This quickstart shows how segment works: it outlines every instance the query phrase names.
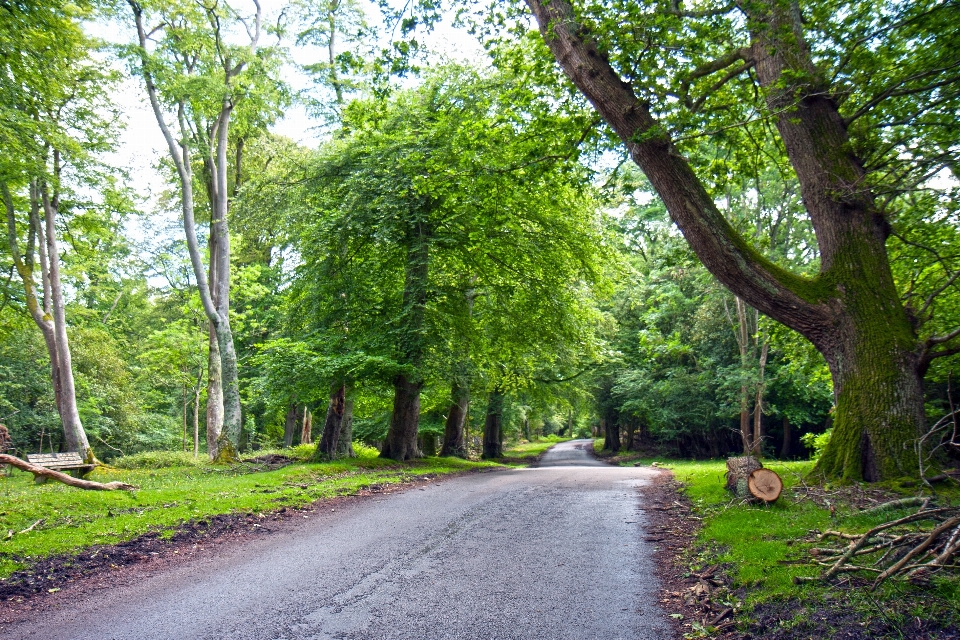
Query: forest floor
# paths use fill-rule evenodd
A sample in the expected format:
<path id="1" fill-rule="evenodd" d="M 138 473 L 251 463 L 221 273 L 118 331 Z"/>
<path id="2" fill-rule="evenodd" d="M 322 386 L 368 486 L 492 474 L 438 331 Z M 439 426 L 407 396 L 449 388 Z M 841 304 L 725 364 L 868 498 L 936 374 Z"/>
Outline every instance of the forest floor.
<path id="1" fill-rule="evenodd" d="M 65 583 L 159 555 L 178 545 L 216 538 L 229 533 L 267 531 L 285 519 L 303 517 L 303 510 L 352 496 L 381 495 L 432 482 L 437 478 L 512 466 L 524 466 L 534 462 L 559 439 L 516 443 L 505 450 L 505 459 L 495 462 L 432 457 L 401 464 L 376 457 L 376 449 L 360 448 L 358 458 L 325 463 L 306 463 L 313 450 L 311 446 L 253 454 L 237 466 L 212 465 L 183 454 L 150 453 L 116 463 L 137 468 L 106 467 L 95 470 L 90 478 L 101 482 L 122 481 L 139 487 L 138 491 L 83 491 L 58 483 L 34 484 L 32 474 L 13 470 L 11 475 L 0 474 L 0 601 L 33 597 L 43 593 L 54 593 Z"/>
<path id="2" fill-rule="evenodd" d="M 857 516 L 858 511 L 889 500 L 919 493 L 916 487 L 856 485 L 833 487 L 808 486 L 804 478 L 813 463 L 764 461 L 764 465 L 780 474 L 786 488 L 778 502 L 768 506 L 751 505 L 732 498 L 725 490 L 725 461 L 692 462 L 599 452 L 598 457 L 619 466 L 645 466 L 653 463 L 666 470 L 646 492 L 647 515 L 652 523 L 644 532 L 647 541 L 656 542 L 662 588 L 660 602 L 670 612 L 684 638 L 756 638 L 786 640 L 817 638 L 907 638 L 930 639 L 960 638 L 960 584 L 956 577 L 935 578 L 923 584 L 889 580 L 871 593 L 869 579 L 848 575 L 827 585 L 819 582 L 794 584 L 794 576 L 817 576 L 821 568 L 811 563 L 808 549 L 814 545 L 809 532 L 831 529 L 859 533 L 876 524 L 913 512 L 907 509 L 870 516 Z M 942 504 L 960 504 L 960 491 L 938 487 L 937 501 Z"/>

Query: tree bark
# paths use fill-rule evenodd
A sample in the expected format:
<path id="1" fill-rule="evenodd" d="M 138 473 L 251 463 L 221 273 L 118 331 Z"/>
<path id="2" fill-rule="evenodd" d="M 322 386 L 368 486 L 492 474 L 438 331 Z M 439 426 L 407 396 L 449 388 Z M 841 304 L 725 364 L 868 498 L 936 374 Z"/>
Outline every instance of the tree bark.
<path id="1" fill-rule="evenodd" d="M 8 243 L 15 266 L 23 284 L 28 311 L 42 333 L 50 360 L 52 384 L 64 434 L 65 450 L 78 452 L 87 464 L 95 464 L 96 460 L 79 416 L 72 370 L 72 359 L 67 335 L 64 303 L 59 266 L 59 253 L 56 233 L 56 218 L 59 207 L 59 195 L 55 190 L 52 197 L 46 185 L 32 180 L 29 186 L 30 211 L 26 255 L 20 253 L 15 210 L 8 184 L 0 181 L 0 186 L 6 211 Z M 38 301 L 35 280 L 35 248 L 38 252 L 43 297 L 42 301 Z M 54 175 L 60 177 L 60 156 L 58 151 L 53 151 Z"/>
<path id="2" fill-rule="evenodd" d="M 785 148 L 799 180 L 803 200 L 813 224 L 821 254 L 821 274 L 809 280 L 788 272 L 762 257 L 732 228 L 651 110 L 616 73 L 566 0 L 525 0 L 538 21 L 544 39 L 562 68 L 628 147 L 632 158 L 647 176 L 694 252 L 719 281 L 750 305 L 807 337 L 824 356 L 833 376 L 836 404 L 833 436 L 814 472 L 849 479 L 881 480 L 919 473 L 912 446 L 924 423 L 921 376 L 925 352 L 906 313 L 895 286 L 884 244 L 890 228 L 874 201 L 861 163 L 851 151 L 847 131 L 829 89 L 818 77 L 802 35 L 796 4 L 769 0 L 742 5 L 752 32 L 752 46 L 739 53 L 754 66 Z"/>
<path id="3" fill-rule="evenodd" d="M 503 456 L 502 445 L 502 436 L 503 426 L 502 417 L 504 402 L 504 393 L 497 388 L 489 393 L 484 429 L 482 458 L 487 459 L 499 458 Z"/>
<path id="4" fill-rule="evenodd" d="M 144 79 L 150 104 L 178 174 L 181 188 L 181 204 L 187 247 L 204 311 L 211 324 L 219 349 L 219 380 L 222 388 L 223 426 L 216 438 L 208 441 L 208 449 L 214 461 L 227 463 L 239 460 L 237 447 L 242 429 L 242 414 L 240 400 L 237 361 L 229 319 L 230 263 L 230 243 L 227 222 L 228 203 L 227 180 L 227 153 L 230 119 L 234 105 L 230 90 L 232 79 L 244 70 L 244 64 L 233 66 L 226 59 L 223 78 L 227 91 L 222 100 L 220 112 L 212 124 L 206 155 L 213 169 L 210 174 L 214 182 L 208 185 L 211 207 L 211 271 L 218 276 L 208 283 L 196 235 L 195 222 L 191 141 L 200 131 L 192 131 L 186 120 L 187 98 L 182 96 L 178 105 L 179 139 L 172 133 L 165 120 L 148 57 L 148 36 L 143 23 L 143 8 L 134 0 L 128 0 L 137 28 L 141 72 Z M 258 5 L 250 36 L 250 52 L 256 53 L 261 30 L 262 14 Z M 219 23 L 212 21 L 213 29 L 220 29 Z M 209 378 L 214 378 L 212 366 Z"/>
<path id="5" fill-rule="evenodd" d="M 314 456 L 314 460 L 331 460 L 337 458 L 339 440 L 341 435 L 343 418 L 346 410 L 346 383 L 333 383 L 330 390 L 330 398 L 322 435 Z"/>
<path id="6" fill-rule="evenodd" d="M 49 262 L 49 283 L 60 378 L 61 395 L 61 418 L 64 425 L 66 450 L 79 452 L 89 465 L 96 461 L 80 419 L 77 403 L 72 368 L 72 358 L 67 335 L 64 302 L 59 266 L 59 253 L 56 236 L 56 218 L 59 207 L 59 197 L 55 192 L 52 197 L 48 192 L 46 185 L 41 185 L 41 194 L 45 218 L 47 254 Z M 54 151 L 55 175 L 59 177 L 59 151 Z"/>
<path id="7" fill-rule="evenodd" d="M 445 423 L 444 438 L 440 453 L 441 456 L 454 456 L 466 459 L 467 455 L 464 439 L 464 425 L 470 401 L 470 391 L 468 383 L 456 377 L 452 384 L 451 395 L 452 400 Z"/>
<path id="8" fill-rule="evenodd" d="M 345 406 L 341 426 L 340 435 L 337 446 L 337 458 L 352 458 L 357 456 L 352 445 L 353 440 L 352 436 L 353 410 L 354 401 L 351 394 L 351 388 L 349 384 L 346 391 Z"/>
<path id="9" fill-rule="evenodd" d="M 417 442 L 420 402 L 420 395 L 423 385 L 422 375 L 419 370 L 421 366 L 425 347 L 423 334 L 427 299 L 431 232 L 425 221 L 415 221 L 408 232 L 406 269 L 403 297 L 403 309 L 399 323 L 401 330 L 398 340 L 398 353 L 401 363 L 409 366 L 412 371 L 398 375 L 394 380 L 395 392 L 393 412 L 381 456 L 398 460 L 405 460 L 421 456 Z"/>
<path id="10" fill-rule="evenodd" d="M 289 448 L 292 446 L 294 434 L 296 432 L 298 416 L 299 416 L 298 406 L 295 402 L 291 402 L 288 406 L 288 410 L 285 417 L 284 430 L 284 437 L 283 448 Z"/>
<path id="11" fill-rule="evenodd" d="M 213 328 L 209 326 L 208 333 L 208 361 L 206 419 L 206 440 L 209 459 L 214 460 L 217 456 L 217 444 L 223 427 L 223 404 L 219 347 L 219 343 Z"/>
<path id="12" fill-rule="evenodd" d="M 420 393 L 422 389 L 422 381 L 412 380 L 406 375 L 399 375 L 394 380 L 395 394 L 390 425 L 380 456 L 400 461 L 422 457 L 417 441 L 417 435 L 420 407 Z"/>
<path id="13" fill-rule="evenodd" d="M 312 443 L 312 412 L 305 405 L 302 420 L 302 425 L 300 443 L 303 444 L 308 444 Z"/>
<path id="14" fill-rule="evenodd" d="M 791 454 L 791 427 L 788 416 L 783 415 L 782 422 L 783 436 L 780 457 L 782 459 L 788 459 Z"/>

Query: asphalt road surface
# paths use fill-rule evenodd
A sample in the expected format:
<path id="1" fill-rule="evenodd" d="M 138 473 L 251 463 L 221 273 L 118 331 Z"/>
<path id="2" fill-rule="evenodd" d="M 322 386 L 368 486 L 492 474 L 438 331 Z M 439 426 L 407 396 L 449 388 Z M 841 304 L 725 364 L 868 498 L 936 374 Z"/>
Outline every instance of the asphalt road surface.
<path id="1" fill-rule="evenodd" d="M 641 468 L 617 468 L 594 461 L 584 449 L 590 441 L 574 441 L 554 446 L 538 467 L 468 475 L 397 494 L 355 501 L 330 513 L 320 511 L 297 527 L 232 546 L 224 545 L 211 556 L 190 560 L 132 584 L 86 593 L 11 629 L 8 638 L 67 639 L 317 639 L 617 639 L 668 638 L 673 634 L 665 613 L 658 606 L 651 548 L 642 541 L 640 501 L 636 488 L 650 481 L 652 471 Z"/>

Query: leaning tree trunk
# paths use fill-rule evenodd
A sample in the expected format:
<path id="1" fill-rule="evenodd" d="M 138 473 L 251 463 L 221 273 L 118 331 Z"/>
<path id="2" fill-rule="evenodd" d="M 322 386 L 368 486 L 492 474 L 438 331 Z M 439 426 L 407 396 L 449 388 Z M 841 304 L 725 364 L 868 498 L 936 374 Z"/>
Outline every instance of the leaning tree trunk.
<path id="1" fill-rule="evenodd" d="M 46 186 L 31 180 L 29 187 L 30 206 L 26 255 L 20 253 L 16 216 L 12 195 L 6 183 L 0 182 L 6 213 L 9 249 L 16 269 L 24 286 L 25 300 L 29 312 L 42 333 L 50 360 L 52 386 L 64 433 L 64 444 L 68 450 L 78 452 L 88 464 L 96 461 L 79 417 L 72 371 L 71 354 L 67 337 L 64 304 L 59 268 L 59 254 L 56 238 L 56 220 L 59 204 L 58 195 L 49 196 Z M 34 279 L 35 251 L 39 254 L 40 273 L 43 293 L 42 304 L 38 297 Z M 59 152 L 53 154 L 55 175 L 60 176 Z M 41 202 L 44 215 L 41 222 Z"/>
<path id="2" fill-rule="evenodd" d="M 405 282 L 403 294 L 403 309 L 399 324 L 401 331 L 399 336 L 398 353 L 402 363 L 412 368 L 411 372 L 398 375 L 394 380 L 395 394 L 392 416 L 380 456 L 402 461 L 422 456 L 417 443 L 421 391 L 424 383 L 420 372 L 425 347 L 423 334 L 425 319 L 429 270 L 430 230 L 424 222 L 420 221 L 413 224 L 408 232 Z"/>
<path id="3" fill-rule="evenodd" d="M 504 394 L 500 389 L 495 389 L 489 393 L 484 429 L 482 458 L 487 459 L 499 458 L 503 456 L 502 445 L 502 434 L 503 428 L 502 417 L 504 402 Z"/>
<path id="4" fill-rule="evenodd" d="M 337 457 L 339 440 L 341 436 L 343 419 L 346 407 L 346 383 L 332 383 L 330 390 L 330 397 L 322 434 L 314 455 L 314 460 L 318 461 L 335 459 Z"/>
<path id="5" fill-rule="evenodd" d="M 466 459 L 467 453 L 464 441 L 464 426 L 470 399 L 469 384 L 456 378 L 452 384 L 451 393 L 452 400 L 446 421 L 440 456 L 454 456 Z"/>
<path id="6" fill-rule="evenodd" d="M 423 382 L 412 380 L 407 375 L 398 375 L 394 381 L 395 393 L 390 425 L 381 452 L 381 457 L 402 461 L 422 457 L 417 441 L 417 436 L 420 407 L 420 395 Z"/>
<path id="7" fill-rule="evenodd" d="M 754 68 L 770 113 L 798 179 L 805 208 L 810 215 L 821 258 L 821 274 L 811 279 L 787 272 L 763 257 L 730 225 L 703 184 L 655 116 L 646 87 L 642 98 L 622 79 L 567 0 L 525 0 L 539 23 L 542 35 L 561 67 L 628 147 L 632 158 L 646 175 L 694 252 L 714 276 L 751 306 L 804 335 L 824 355 L 833 376 L 836 403 L 833 435 L 814 472 L 849 479 L 882 480 L 920 473 L 913 445 L 925 423 L 921 375 L 930 358 L 947 355 L 949 350 L 931 351 L 940 341 L 919 342 L 894 283 L 885 244 L 890 228 L 871 191 L 869 177 L 856 155 L 831 87 L 827 86 L 812 61 L 795 1 L 763 0 L 739 5 L 751 32 L 751 46 L 732 52 Z"/>

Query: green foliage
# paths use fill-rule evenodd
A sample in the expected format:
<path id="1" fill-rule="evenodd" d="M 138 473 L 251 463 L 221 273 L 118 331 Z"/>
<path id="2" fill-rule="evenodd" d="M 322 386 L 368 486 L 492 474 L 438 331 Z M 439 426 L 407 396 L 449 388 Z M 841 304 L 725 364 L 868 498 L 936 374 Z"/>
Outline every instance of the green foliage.
<path id="1" fill-rule="evenodd" d="M 801 435 L 801 440 L 806 447 L 811 451 L 811 459 L 816 460 L 820 457 L 830 440 L 833 431 L 829 429 L 821 433 L 808 433 Z"/>
<path id="2" fill-rule="evenodd" d="M 209 461 L 206 456 L 195 458 L 191 452 L 169 451 L 146 451 L 140 453 L 118 457 L 111 461 L 110 466 L 117 469 L 131 470 L 138 469 L 161 469 L 173 467 L 200 467 L 209 465 Z"/>

